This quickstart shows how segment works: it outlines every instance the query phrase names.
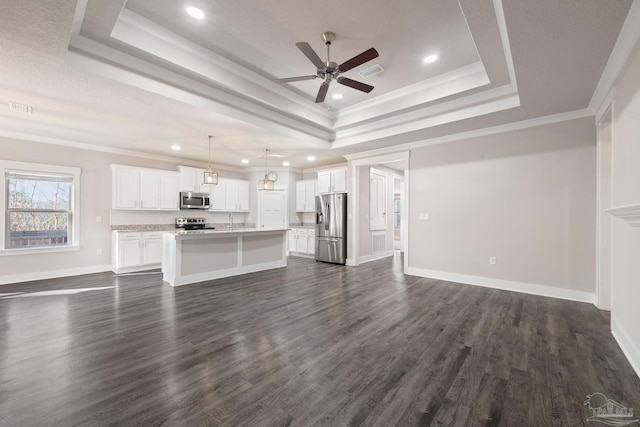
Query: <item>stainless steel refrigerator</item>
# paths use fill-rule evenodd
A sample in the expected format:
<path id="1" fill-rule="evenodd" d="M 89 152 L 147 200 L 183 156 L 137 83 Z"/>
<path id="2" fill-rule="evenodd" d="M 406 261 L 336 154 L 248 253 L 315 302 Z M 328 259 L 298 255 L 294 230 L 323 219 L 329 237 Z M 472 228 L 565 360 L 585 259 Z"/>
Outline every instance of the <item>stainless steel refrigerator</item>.
<path id="1" fill-rule="evenodd" d="M 344 265 L 346 262 L 347 248 L 346 244 L 347 218 L 347 193 L 337 193 L 316 196 L 316 226 L 315 249 L 315 257 L 316 261 L 320 261 Z"/>

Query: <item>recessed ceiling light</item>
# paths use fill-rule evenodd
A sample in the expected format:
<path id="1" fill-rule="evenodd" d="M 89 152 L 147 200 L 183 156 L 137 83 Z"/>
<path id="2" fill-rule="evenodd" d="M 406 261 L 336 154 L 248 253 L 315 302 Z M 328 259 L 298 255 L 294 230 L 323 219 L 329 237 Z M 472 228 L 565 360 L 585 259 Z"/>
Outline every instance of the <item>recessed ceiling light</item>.
<path id="1" fill-rule="evenodd" d="M 315 157 L 313 156 L 309 156 L 308 155 L 307 160 L 311 162 L 315 161 Z"/>
<path id="2" fill-rule="evenodd" d="M 181 146 L 179 145 L 172 145 L 171 148 L 171 150 L 175 151 L 179 151 L 181 150 Z"/>
<path id="3" fill-rule="evenodd" d="M 343 95 L 339 93 L 337 93 L 332 95 L 332 98 L 338 100 L 338 99 L 342 99 L 343 97 Z"/>
<path id="4" fill-rule="evenodd" d="M 283 163 L 282 161 L 282 165 L 286 167 L 291 165 L 290 164 L 288 161 L 284 161 Z"/>
<path id="5" fill-rule="evenodd" d="M 197 7 L 189 6 L 186 10 L 189 15 L 194 18 L 200 20 L 204 19 L 205 15 L 203 11 Z"/>
<path id="6" fill-rule="evenodd" d="M 240 161 L 244 164 L 249 164 L 249 160 L 247 159 L 243 159 Z"/>
<path id="7" fill-rule="evenodd" d="M 426 57 L 425 56 L 424 61 L 423 59 L 424 63 L 431 63 L 435 62 L 438 58 L 438 56 L 436 55 L 430 55 Z"/>

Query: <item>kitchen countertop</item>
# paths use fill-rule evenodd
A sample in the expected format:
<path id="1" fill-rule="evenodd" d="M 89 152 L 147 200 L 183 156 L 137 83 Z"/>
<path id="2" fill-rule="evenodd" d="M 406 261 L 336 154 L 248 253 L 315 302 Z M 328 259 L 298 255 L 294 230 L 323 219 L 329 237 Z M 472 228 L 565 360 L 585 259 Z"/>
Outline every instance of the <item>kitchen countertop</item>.
<path id="1" fill-rule="evenodd" d="M 174 224 L 137 224 L 135 225 L 112 225 L 110 230 L 117 232 L 145 232 L 162 231 L 160 232 L 169 231 L 175 231 L 177 230 Z M 228 229 L 228 223 L 207 223 L 206 226 L 209 227 L 214 227 L 217 229 Z M 253 228 L 256 226 L 254 224 L 250 224 L 242 225 L 239 224 L 233 227 L 236 228 L 248 227 Z"/>
<path id="2" fill-rule="evenodd" d="M 241 226 L 230 229 L 227 227 L 222 227 L 218 229 L 190 230 L 179 230 L 175 229 L 166 231 L 163 232 L 170 235 L 179 236 L 195 236 L 206 235 L 229 234 L 238 234 L 267 232 L 284 231 L 288 230 L 290 228 L 266 229 L 251 227 L 239 227 Z"/>

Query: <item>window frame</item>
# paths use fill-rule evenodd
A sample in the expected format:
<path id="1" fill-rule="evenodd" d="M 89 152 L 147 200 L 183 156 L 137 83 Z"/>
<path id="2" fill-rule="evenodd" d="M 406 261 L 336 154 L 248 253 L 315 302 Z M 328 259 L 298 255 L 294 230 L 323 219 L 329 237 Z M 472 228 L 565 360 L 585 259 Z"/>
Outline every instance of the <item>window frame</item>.
<path id="1" fill-rule="evenodd" d="M 21 162 L 0 160 L 0 174 L 2 178 L 2 208 L 0 211 L 0 223 L 3 225 L 0 228 L 0 256 L 75 251 L 79 250 L 80 234 L 80 184 L 81 168 L 72 167 Z M 51 175 L 66 175 L 72 177 L 72 191 L 70 195 L 69 218 L 69 225 L 68 229 L 71 241 L 68 241 L 66 245 L 45 246 L 18 248 L 9 248 L 7 236 L 8 226 L 8 213 L 9 211 L 7 203 L 8 187 L 6 173 L 21 173 Z"/>

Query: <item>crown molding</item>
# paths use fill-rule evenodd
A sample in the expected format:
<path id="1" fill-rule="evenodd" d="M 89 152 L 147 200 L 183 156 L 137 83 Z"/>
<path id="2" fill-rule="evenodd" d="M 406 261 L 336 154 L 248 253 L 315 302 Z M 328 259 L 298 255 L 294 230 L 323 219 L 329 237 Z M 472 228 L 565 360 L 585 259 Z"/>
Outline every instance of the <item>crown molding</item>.
<path id="1" fill-rule="evenodd" d="M 429 139 L 372 150 L 364 151 L 343 156 L 348 160 L 352 161 L 364 158 L 388 154 L 398 153 L 403 151 L 425 147 L 433 145 L 458 141 L 508 132 L 579 119 L 592 116 L 594 114 L 588 109 L 583 109 L 546 116 L 500 125 L 463 132 Z"/>
<path id="2" fill-rule="evenodd" d="M 310 120 L 303 120 L 288 113 L 279 112 L 270 106 L 258 103 L 251 99 L 234 96 L 226 89 L 212 84 L 206 84 L 132 56 L 82 36 L 72 38 L 66 58 L 67 63 L 75 67 L 127 85 L 132 86 L 200 108 L 260 126 L 266 129 L 320 146 L 326 146 L 333 137 L 333 133 L 330 129 Z"/>
<path id="3" fill-rule="evenodd" d="M 391 137 L 405 133 L 427 128 L 516 107 L 520 105 L 519 97 L 512 84 L 482 92 L 398 116 L 376 121 L 368 125 L 336 132 L 336 140 L 332 143 L 332 148 L 339 148 L 364 143 L 373 140 Z"/>
<path id="4" fill-rule="evenodd" d="M 146 159 L 168 162 L 176 165 L 180 165 L 205 168 L 208 163 L 204 160 L 200 162 L 184 158 L 159 155 L 124 149 L 112 147 L 97 145 L 74 141 L 26 133 L 9 131 L 0 129 L 0 137 L 34 142 L 46 144 L 85 150 Z M 243 168 L 239 168 L 223 165 L 215 164 L 216 170 L 223 170 L 233 172 L 245 173 L 247 171 Z"/>
<path id="5" fill-rule="evenodd" d="M 440 99 L 474 89 L 489 84 L 490 80 L 481 62 L 477 62 L 467 66 L 402 88 L 376 97 L 353 106 L 341 109 L 334 123 L 334 129 L 356 125 L 383 116 L 395 116 L 409 109 L 413 109 Z"/>

